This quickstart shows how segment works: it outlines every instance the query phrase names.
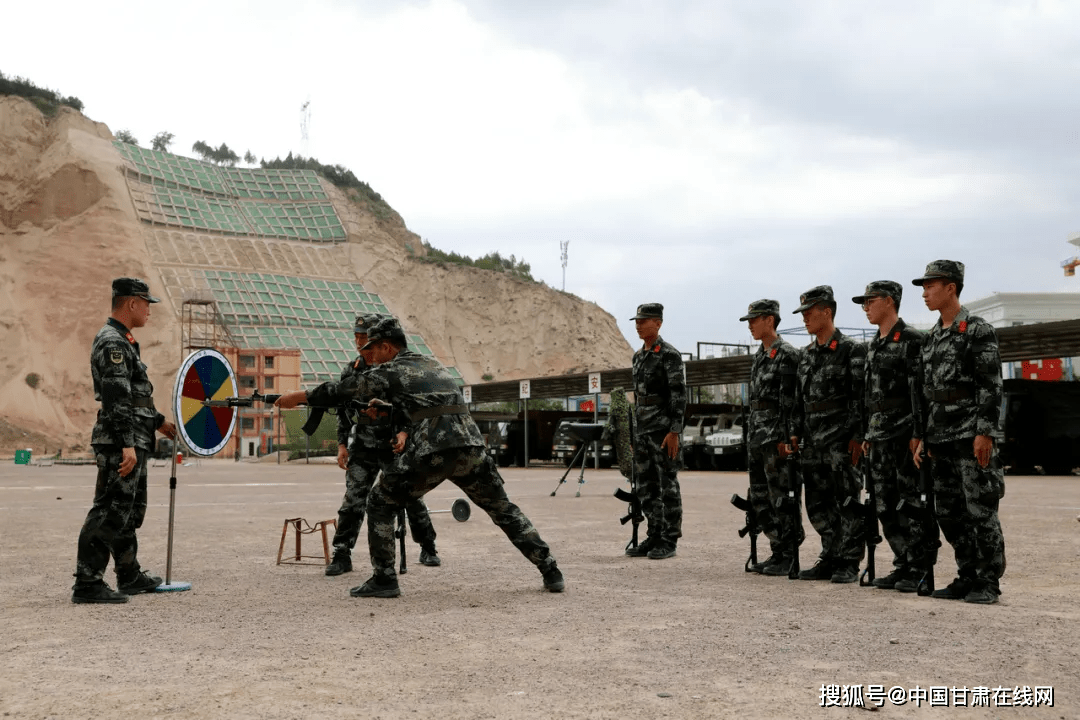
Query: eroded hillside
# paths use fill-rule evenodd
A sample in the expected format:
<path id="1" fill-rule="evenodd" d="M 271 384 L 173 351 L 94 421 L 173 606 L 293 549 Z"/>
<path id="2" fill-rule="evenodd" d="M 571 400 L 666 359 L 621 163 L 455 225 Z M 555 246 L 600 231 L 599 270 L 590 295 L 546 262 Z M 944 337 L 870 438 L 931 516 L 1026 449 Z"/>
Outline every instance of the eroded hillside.
<path id="1" fill-rule="evenodd" d="M 240 271 L 264 271 L 298 261 L 302 276 L 305 259 L 314 254 L 309 243 L 281 240 L 252 253 L 236 249 L 249 240 L 210 235 L 188 236 L 167 246 L 177 256 L 165 257 L 157 232 L 138 219 L 109 128 L 65 107 L 49 120 L 25 99 L 0 96 L 0 409 L 0 453 L 17 447 L 84 449 L 96 410 L 89 373 L 88 348 L 109 311 L 109 283 L 114 276 L 142 275 L 164 300 L 138 336 L 161 406 L 167 406 L 181 354 L 179 301 L 167 294 L 162 272 L 172 267 L 227 267 Z M 486 374 L 502 380 L 626 366 L 631 351 L 611 315 L 595 305 L 536 283 L 480 269 L 423 263 L 413 257 L 423 246 L 397 214 L 351 198 L 328 182 L 323 183 L 348 234 L 348 241 L 325 251 L 336 271 L 356 279 L 425 340 L 442 362 L 456 366 L 468 383 L 479 383 Z"/>

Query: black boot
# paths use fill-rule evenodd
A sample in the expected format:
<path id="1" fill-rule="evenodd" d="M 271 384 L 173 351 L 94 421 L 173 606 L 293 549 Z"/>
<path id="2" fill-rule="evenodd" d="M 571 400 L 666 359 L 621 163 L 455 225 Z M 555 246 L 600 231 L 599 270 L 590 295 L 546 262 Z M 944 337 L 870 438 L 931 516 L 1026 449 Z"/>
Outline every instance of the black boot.
<path id="1" fill-rule="evenodd" d="M 565 589 L 565 584 L 563 576 L 557 565 L 552 564 L 547 570 L 542 571 L 544 586 L 548 591 L 555 593 L 561 592 Z"/>
<path id="2" fill-rule="evenodd" d="M 422 545 L 419 560 L 422 565 L 436 567 L 441 565 L 441 560 L 438 556 L 433 543 Z"/>
<path id="3" fill-rule="evenodd" d="M 151 592 L 163 583 L 163 579 L 159 577 L 151 575 L 141 570 L 133 576 L 126 576 L 123 580 L 118 576 L 117 578 L 119 591 L 127 595 L 132 595 Z"/>
<path id="4" fill-rule="evenodd" d="M 73 589 L 72 602 L 78 604 L 117 604 L 129 602 L 129 596 L 125 593 L 113 591 L 104 581 L 96 584 L 82 586 L 76 585 Z"/>
<path id="5" fill-rule="evenodd" d="M 391 598 L 400 596 L 400 589 L 396 577 L 387 579 L 374 575 L 361 585 L 351 589 L 349 594 L 353 597 L 364 597 Z"/>
<path id="6" fill-rule="evenodd" d="M 332 561 L 325 569 L 324 574 L 327 576 L 335 576 L 352 571 L 351 555 L 348 553 L 338 551 L 334 555 Z"/>

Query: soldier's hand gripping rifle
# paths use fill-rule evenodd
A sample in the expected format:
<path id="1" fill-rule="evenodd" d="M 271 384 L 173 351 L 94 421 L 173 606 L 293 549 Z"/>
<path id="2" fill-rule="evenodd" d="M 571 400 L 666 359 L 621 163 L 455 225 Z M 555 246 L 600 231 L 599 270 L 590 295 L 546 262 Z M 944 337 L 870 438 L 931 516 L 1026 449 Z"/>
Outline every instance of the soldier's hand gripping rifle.
<path id="1" fill-rule="evenodd" d="M 631 488 L 630 493 L 620 487 L 615 490 L 614 497 L 628 504 L 628 513 L 620 519 L 620 524 L 624 525 L 628 522 L 632 522 L 632 536 L 626 548 L 631 549 L 637 548 L 639 537 L 638 527 L 644 520 L 636 479 L 636 465 L 633 454 L 632 440 L 633 432 L 633 414 L 624 390 L 616 387 L 610 395 L 608 427 L 604 433 L 613 439 L 620 471 L 630 482 Z"/>
<path id="2" fill-rule="evenodd" d="M 255 402 L 272 405 L 280 398 L 282 394 L 261 394 L 256 390 L 252 395 L 240 397 L 239 396 L 227 397 L 220 400 L 205 399 L 202 404 L 209 407 L 226 407 L 230 408 L 253 407 Z M 319 426 L 326 411 L 331 408 L 312 406 L 307 420 L 302 428 L 303 432 L 309 436 L 313 435 Z"/>
<path id="3" fill-rule="evenodd" d="M 875 554 L 876 546 L 884 540 L 878 530 L 878 520 L 875 489 L 870 470 L 871 461 L 868 454 L 865 454 L 861 463 L 861 471 L 863 485 L 867 491 L 867 498 L 862 506 L 863 538 L 866 546 L 867 558 L 867 566 L 860 575 L 859 585 L 865 587 L 872 587 L 875 579 Z M 869 452 L 873 452 L 872 444 Z"/>
<path id="4" fill-rule="evenodd" d="M 753 566 L 758 565 L 757 548 L 757 537 L 761 530 L 760 523 L 756 512 L 749 500 L 742 497 L 736 493 L 731 496 L 730 503 L 745 513 L 745 526 L 737 531 L 740 538 L 750 536 L 750 554 L 744 566 L 745 572 L 754 572 Z M 748 490 L 748 498 L 750 494 Z"/>
<path id="5" fill-rule="evenodd" d="M 803 537 L 801 502 L 802 489 L 801 484 L 801 472 L 797 465 L 796 455 L 792 451 L 784 460 L 784 471 L 786 478 L 786 495 L 778 499 L 777 505 L 785 505 L 787 510 L 789 551 L 791 556 L 791 563 L 788 575 L 788 579 L 799 579 L 800 567 L 800 547 Z"/>

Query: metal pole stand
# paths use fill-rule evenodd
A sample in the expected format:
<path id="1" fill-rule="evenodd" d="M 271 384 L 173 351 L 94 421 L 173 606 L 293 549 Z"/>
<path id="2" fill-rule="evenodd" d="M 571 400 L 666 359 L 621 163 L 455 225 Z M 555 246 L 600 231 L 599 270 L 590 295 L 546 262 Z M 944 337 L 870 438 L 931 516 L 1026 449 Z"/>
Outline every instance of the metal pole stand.
<path id="1" fill-rule="evenodd" d="M 175 496 L 177 481 L 176 472 L 177 447 L 174 443 L 172 455 L 170 482 L 170 494 L 167 549 L 166 578 L 164 583 L 156 588 L 154 592 L 174 592 L 190 590 L 192 586 L 190 582 L 173 582 L 171 576 L 172 556 L 174 529 Z"/>

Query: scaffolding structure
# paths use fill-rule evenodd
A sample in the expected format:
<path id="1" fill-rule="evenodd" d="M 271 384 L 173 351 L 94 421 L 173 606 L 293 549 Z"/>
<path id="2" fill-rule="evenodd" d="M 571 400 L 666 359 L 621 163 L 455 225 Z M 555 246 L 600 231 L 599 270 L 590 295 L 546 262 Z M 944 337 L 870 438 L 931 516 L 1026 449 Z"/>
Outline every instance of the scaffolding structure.
<path id="1" fill-rule="evenodd" d="M 237 344 L 231 335 L 217 306 L 217 302 L 212 292 L 207 289 L 185 289 L 182 294 L 181 311 L 181 342 L 180 355 L 181 361 L 192 351 L 204 349 L 213 349 L 222 351 L 228 348 L 236 348 Z"/>

